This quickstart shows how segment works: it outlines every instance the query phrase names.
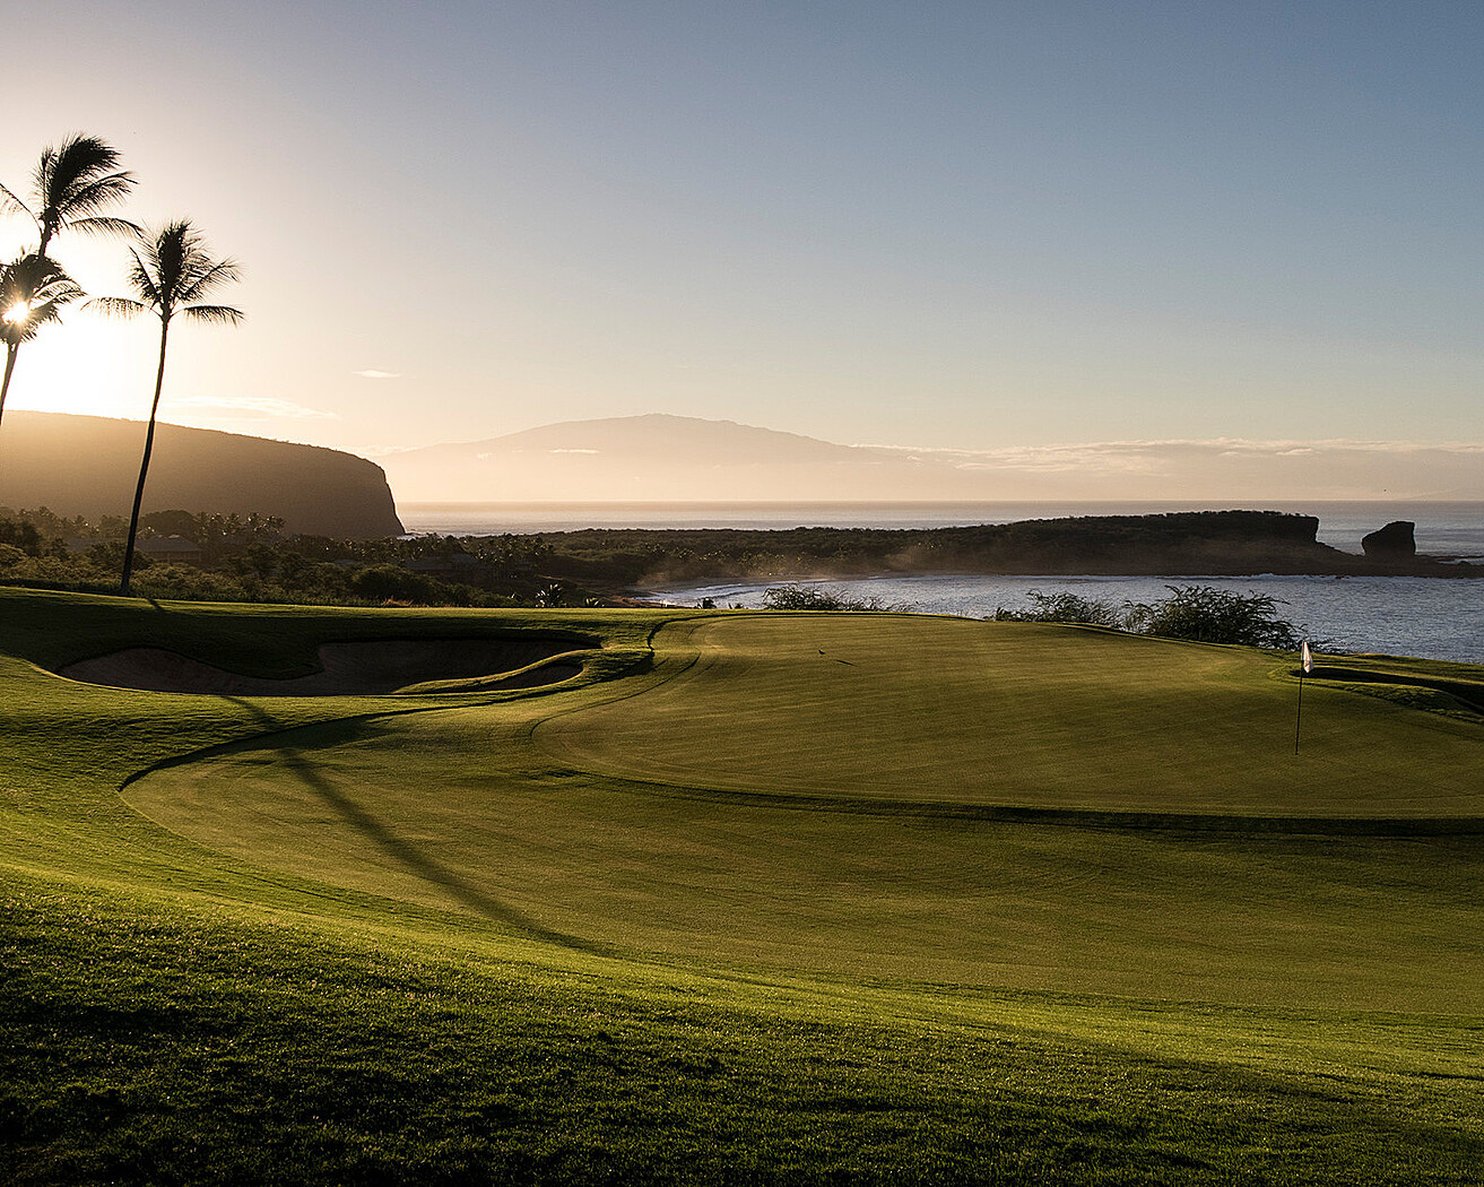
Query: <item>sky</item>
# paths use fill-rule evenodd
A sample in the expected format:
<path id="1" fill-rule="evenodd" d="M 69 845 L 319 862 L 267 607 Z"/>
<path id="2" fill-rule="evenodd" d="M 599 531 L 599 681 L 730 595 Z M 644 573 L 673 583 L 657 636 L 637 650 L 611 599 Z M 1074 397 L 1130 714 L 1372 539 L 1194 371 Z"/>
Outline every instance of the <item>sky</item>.
<path id="1" fill-rule="evenodd" d="M 1117 441 L 1484 443 L 1484 127 L 1477 100 L 1484 46 L 1484 7 L 1473 3 L 881 3 L 414 2 L 76 2 L 28 11 L 25 53 L 11 53 L 0 181 L 23 189 L 40 148 L 80 130 L 113 142 L 140 181 L 126 215 L 149 224 L 186 214 L 243 269 L 243 283 L 221 296 L 248 314 L 239 329 L 188 326 L 172 336 L 162 419 L 370 453 L 491 437 L 557 421 L 657 412 L 735 420 L 845 443 L 988 450 Z M 22 351 L 10 406 L 144 418 L 152 389 L 156 328 L 75 311 Z M 62 237 L 55 251 L 93 294 L 123 292 L 122 245 Z M 24 222 L 0 225 L 7 252 L 24 243 Z"/>

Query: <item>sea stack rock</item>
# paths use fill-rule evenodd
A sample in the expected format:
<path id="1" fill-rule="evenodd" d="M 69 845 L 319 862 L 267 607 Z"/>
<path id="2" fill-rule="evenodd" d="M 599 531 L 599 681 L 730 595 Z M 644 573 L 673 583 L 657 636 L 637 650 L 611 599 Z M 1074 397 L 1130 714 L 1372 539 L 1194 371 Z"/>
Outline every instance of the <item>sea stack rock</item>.
<path id="1" fill-rule="evenodd" d="M 1393 521 L 1381 528 L 1364 536 L 1361 542 L 1366 557 L 1381 560 L 1411 559 L 1416 555 L 1414 532 L 1415 523 L 1408 521 Z"/>

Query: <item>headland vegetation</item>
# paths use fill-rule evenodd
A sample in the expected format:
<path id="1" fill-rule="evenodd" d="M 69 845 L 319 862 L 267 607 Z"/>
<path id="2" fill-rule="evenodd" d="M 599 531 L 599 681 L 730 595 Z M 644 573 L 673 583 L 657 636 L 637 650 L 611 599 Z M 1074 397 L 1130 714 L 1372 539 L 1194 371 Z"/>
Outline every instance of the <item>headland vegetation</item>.
<path id="1" fill-rule="evenodd" d="M 821 579 L 891 573 L 1154 574 L 1177 573 L 1227 575 L 1266 573 L 1325 575 L 1377 574 L 1452 577 L 1484 575 L 1484 567 L 1450 559 L 1395 553 L 1360 557 L 1317 542 L 1318 518 L 1268 511 L 1231 510 L 1170 513 L 1138 516 L 1092 516 L 961 527 L 914 529 L 809 527 L 775 530 L 711 529 L 597 529 L 545 534 L 557 575 L 634 586 L 716 579 Z"/>

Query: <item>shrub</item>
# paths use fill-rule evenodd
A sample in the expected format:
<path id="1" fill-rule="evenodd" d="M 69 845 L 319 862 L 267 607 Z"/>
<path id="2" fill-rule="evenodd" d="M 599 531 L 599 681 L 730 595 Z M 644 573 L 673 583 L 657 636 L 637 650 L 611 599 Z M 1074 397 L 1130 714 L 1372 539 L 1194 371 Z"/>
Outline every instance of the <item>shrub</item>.
<path id="1" fill-rule="evenodd" d="M 875 598 L 858 599 L 849 597 L 836 590 L 813 586 L 790 584 L 768 589 L 763 596 L 763 607 L 770 610 L 811 611 L 839 611 L 884 612 L 905 609 L 901 606 L 886 604 Z"/>
<path id="2" fill-rule="evenodd" d="M 438 601 L 438 583 L 427 577 L 394 564 L 381 564 L 363 568 L 355 572 L 348 584 L 351 593 L 357 597 L 374 602 L 394 601 L 421 604 L 431 604 Z"/>
<path id="3" fill-rule="evenodd" d="M 1066 590 L 1048 594 L 1033 590 L 1028 593 L 1032 605 L 1025 609 L 996 609 L 995 621 L 1083 623 L 1115 628 L 1133 633 L 1215 643 L 1236 644 L 1282 650 L 1296 649 L 1302 637 L 1297 627 L 1277 615 L 1281 601 L 1269 595 L 1219 590 L 1208 586 L 1171 586 L 1169 597 L 1150 603 L 1125 602 L 1121 609 L 1106 601 L 1085 598 Z"/>
<path id="4" fill-rule="evenodd" d="M 36 556 L 40 554 L 42 546 L 42 538 L 36 527 L 29 523 L 0 518 L 0 543 L 16 547 L 28 555 Z"/>
<path id="5" fill-rule="evenodd" d="M 1033 605 L 1027 610 L 1009 610 L 1003 607 L 997 608 L 994 619 L 998 621 L 1015 621 L 1088 624 L 1121 629 L 1124 625 L 1124 615 L 1113 603 L 1099 599 L 1089 599 L 1068 591 L 1060 591 L 1048 594 L 1032 589 L 1027 593 Z"/>
<path id="6" fill-rule="evenodd" d="M 189 565 L 156 563 L 141 571 L 133 585 L 135 594 L 160 599 L 223 601 L 251 601 L 260 599 L 263 593 L 260 586 L 256 587 L 230 575 L 208 571 Z"/>
<path id="7" fill-rule="evenodd" d="M 1127 628 L 1138 633 L 1213 643 L 1240 644 L 1264 648 L 1290 650 L 1298 647 L 1301 637 L 1297 628 L 1277 615 L 1278 598 L 1256 593 L 1241 594 L 1203 586 L 1166 586 L 1171 592 L 1169 597 L 1151 604 L 1129 603 L 1125 616 Z"/>

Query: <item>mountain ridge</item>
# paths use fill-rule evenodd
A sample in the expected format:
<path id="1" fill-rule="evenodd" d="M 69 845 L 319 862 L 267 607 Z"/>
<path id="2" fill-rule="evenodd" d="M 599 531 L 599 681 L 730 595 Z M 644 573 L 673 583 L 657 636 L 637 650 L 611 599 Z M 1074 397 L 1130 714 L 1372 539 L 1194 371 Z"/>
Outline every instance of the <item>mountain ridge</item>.
<path id="1" fill-rule="evenodd" d="M 392 453 L 380 458 L 399 497 L 408 502 L 1001 501 L 1185 500 L 1222 501 L 1340 499 L 1484 499 L 1484 445 L 1412 445 L 1358 442 L 1134 441 L 983 449 L 847 445 L 731 421 L 650 412 L 644 415 L 558 422 L 478 441 L 445 443 Z"/>
<path id="2" fill-rule="evenodd" d="M 768 460 L 778 460 L 778 456 L 813 457 L 836 456 L 853 453 L 858 447 L 839 444 L 801 434 L 744 424 L 730 419 L 699 418 L 665 413 L 647 413 L 630 416 L 598 418 L 551 423 L 476 441 L 444 443 L 397 452 L 392 458 L 457 453 L 494 447 L 543 449 L 574 452 L 618 445 L 635 454 L 658 453 L 675 447 L 678 436 L 694 448 L 726 456 L 735 463 L 747 444 L 768 450 Z M 601 441 L 590 434 L 607 434 Z"/>
<path id="3" fill-rule="evenodd" d="M 143 512 L 177 509 L 218 514 L 255 513 L 282 518 L 290 533 L 356 538 L 398 535 L 403 530 L 385 473 L 378 464 L 344 451 L 161 422 L 157 427 L 154 452 L 144 499 Z M 60 515 L 93 518 L 129 514 L 146 428 L 144 422 L 84 415 L 17 410 L 8 413 L 0 430 L 0 506 L 34 508 L 45 506 Z"/>

